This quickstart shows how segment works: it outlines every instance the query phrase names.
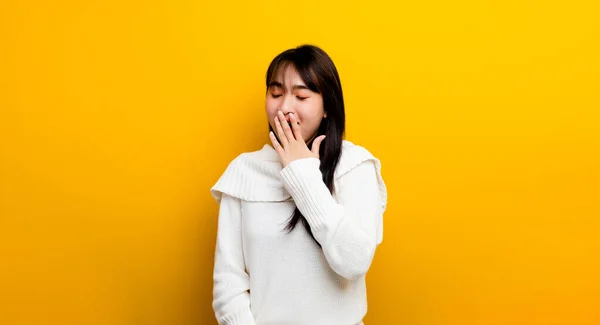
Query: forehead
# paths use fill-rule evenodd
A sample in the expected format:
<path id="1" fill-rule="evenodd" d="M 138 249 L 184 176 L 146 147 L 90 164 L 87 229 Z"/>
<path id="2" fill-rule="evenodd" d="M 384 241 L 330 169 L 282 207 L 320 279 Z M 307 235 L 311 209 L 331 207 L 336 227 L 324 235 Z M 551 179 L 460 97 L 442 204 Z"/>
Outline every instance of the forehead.
<path id="1" fill-rule="evenodd" d="M 285 86 L 296 85 L 305 85 L 305 84 L 296 69 L 293 64 L 286 64 L 288 65 L 283 65 L 279 67 L 277 71 L 273 81 L 280 83 Z"/>

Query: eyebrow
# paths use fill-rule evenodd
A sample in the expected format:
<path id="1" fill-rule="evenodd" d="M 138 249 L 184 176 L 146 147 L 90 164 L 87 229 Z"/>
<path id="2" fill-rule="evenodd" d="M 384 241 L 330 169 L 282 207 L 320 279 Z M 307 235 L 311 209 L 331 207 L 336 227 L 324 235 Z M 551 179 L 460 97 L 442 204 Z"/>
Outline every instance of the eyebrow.
<path id="1" fill-rule="evenodd" d="M 281 83 L 276 81 L 273 81 L 269 83 L 269 88 L 273 87 L 286 88 Z M 299 84 L 292 86 L 292 90 L 299 89 L 311 90 L 306 86 L 304 85 L 297 85 Z"/>

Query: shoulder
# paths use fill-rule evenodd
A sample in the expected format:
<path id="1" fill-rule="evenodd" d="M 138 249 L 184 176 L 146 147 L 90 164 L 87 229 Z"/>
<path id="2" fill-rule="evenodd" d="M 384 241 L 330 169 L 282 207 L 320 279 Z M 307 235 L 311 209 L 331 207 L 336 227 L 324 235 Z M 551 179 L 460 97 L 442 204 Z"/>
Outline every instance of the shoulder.
<path id="1" fill-rule="evenodd" d="M 277 177 L 277 173 L 281 168 L 281 164 L 278 160 L 275 150 L 266 144 L 262 149 L 254 151 L 242 153 L 232 160 L 216 183 L 211 189 L 212 196 L 219 202 L 223 193 L 247 201 L 281 201 L 287 199 L 289 196 L 284 190 Z"/>
<path id="2" fill-rule="evenodd" d="M 336 179 L 341 177 L 360 166 L 369 165 L 374 166 L 376 170 L 381 168 L 381 162 L 368 150 L 364 147 L 347 140 L 343 140 L 341 155 L 334 174 Z"/>
<path id="3" fill-rule="evenodd" d="M 381 173 L 381 164 L 380 160 L 364 147 L 353 143 L 344 139 L 342 147 L 342 152 L 341 157 L 335 172 L 335 179 L 341 184 L 349 182 L 353 184 L 362 184 L 376 180 L 382 211 L 386 210 L 387 200 L 387 189 Z"/>

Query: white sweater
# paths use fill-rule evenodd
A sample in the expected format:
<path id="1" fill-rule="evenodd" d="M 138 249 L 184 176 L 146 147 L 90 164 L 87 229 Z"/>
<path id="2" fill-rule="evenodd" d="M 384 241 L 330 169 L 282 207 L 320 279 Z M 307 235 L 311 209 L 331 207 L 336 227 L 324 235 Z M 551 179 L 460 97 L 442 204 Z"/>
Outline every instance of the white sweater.
<path id="1" fill-rule="evenodd" d="M 267 143 L 261 150 L 242 154 L 232 161 L 210 192 L 220 205 L 214 269 L 213 308 L 219 325 L 348 325 L 361 324 L 367 310 L 365 275 L 370 266 L 376 247 L 382 240 L 383 215 L 387 201 L 387 191 L 380 172 L 380 161 L 363 148 L 344 139 L 340 160 L 334 174 L 334 196 L 329 191 L 319 169 L 320 161 L 316 158 L 308 158 L 292 161 L 283 169 L 276 151 Z M 306 218 L 316 239 L 322 247 L 318 247 L 300 222 L 290 234 L 284 228 L 297 205 Z"/>

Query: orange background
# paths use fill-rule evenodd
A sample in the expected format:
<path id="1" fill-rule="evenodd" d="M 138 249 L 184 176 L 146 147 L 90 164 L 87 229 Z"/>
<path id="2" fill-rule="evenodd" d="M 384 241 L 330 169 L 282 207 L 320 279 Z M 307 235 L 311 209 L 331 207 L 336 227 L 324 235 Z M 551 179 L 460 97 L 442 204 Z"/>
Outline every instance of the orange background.
<path id="1" fill-rule="evenodd" d="M 600 12 L 596 1 L 465 1 L 384 2 L 310 1 L 293 2 L 199 1 L 4 1 L 0 7 L 0 324 L 216 324 L 211 307 L 212 267 L 218 207 L 208 192 L 230 161 L 242 151 L 256 150 L 268 141 L 263 79 L 270 60 L 283 50 L 306 42 L 321 46 L 332 56 L 340 72 L 346 98 L 348 139 L 369 149 L 382 160 L 389 196 L 384 239 L 368 277 L 369 311 L 365 324 L 451 325 L 538 324 L 600 324 Z"/>

